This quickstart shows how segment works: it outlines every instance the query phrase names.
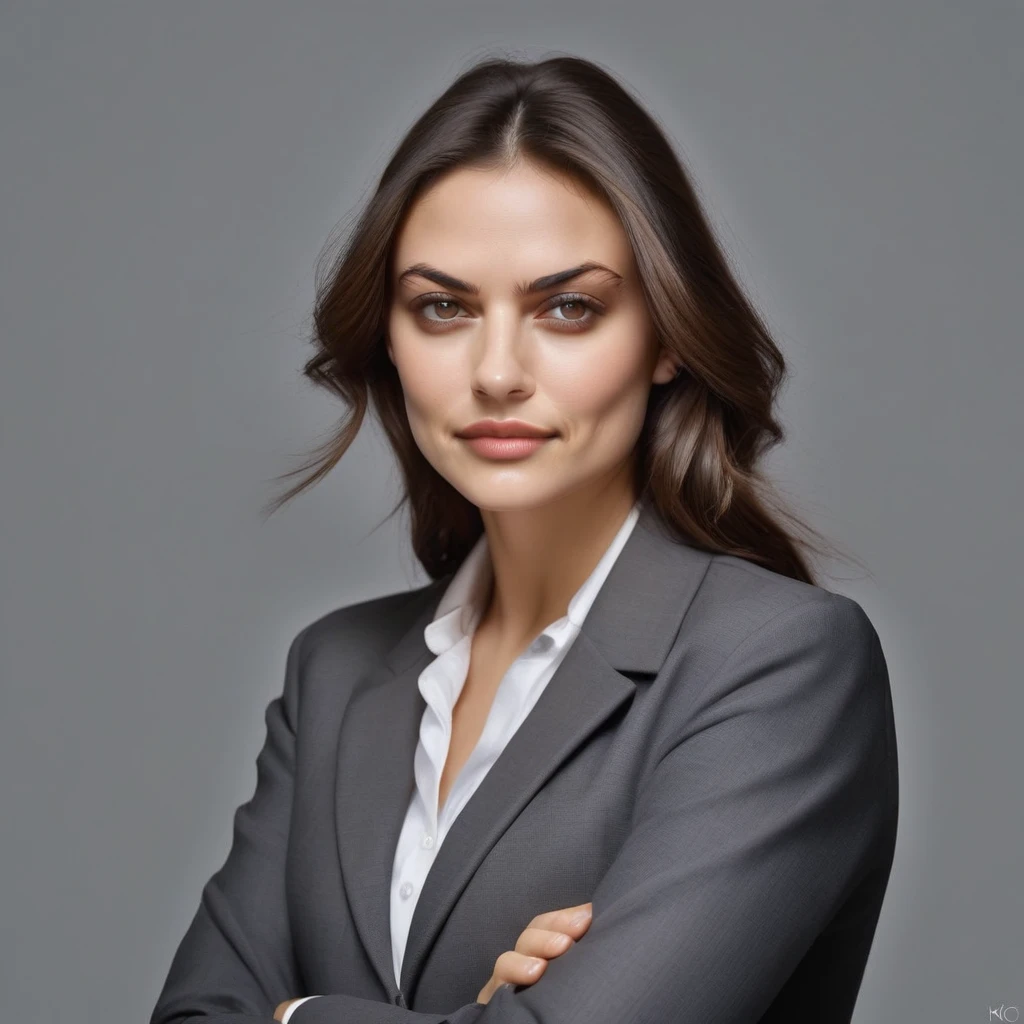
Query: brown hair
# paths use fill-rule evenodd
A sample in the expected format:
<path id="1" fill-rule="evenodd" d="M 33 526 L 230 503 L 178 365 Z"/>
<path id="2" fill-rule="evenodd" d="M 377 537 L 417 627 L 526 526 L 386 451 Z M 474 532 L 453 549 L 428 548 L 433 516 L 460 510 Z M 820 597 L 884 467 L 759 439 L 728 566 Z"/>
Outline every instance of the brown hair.
<path id="1" fill-rule="evenodd" d="M 402 470 L 405 494 L 390 515 L 409 502 L 413 551 L 433 580 L 455 570 L 484 529 L 479 510 L 431 466 L 410 431 L 400 381 L 385 346 L 393 241 L 412 203 L 443 174 L 459 166 L 508 167 L 525 157 L 581 182 L 605 198 L 619 217 L 630 242 L 656 334 L 681 359 L 682 371 L 672 382 L 653 385 L 635 457 L 637 494 L 649 499 L 668 528 L 683 541 L 706 550 L 738 556 L 804 582 L 816 582 L 801 547 L 820 552 L 819 534 L 786 510 L 757 466 L 764 453 L 785 437 L 772 409 L 786 373 L 783 356 L 741 289 L 713 235 L 686 172 L 653 118 L 601 66 L 574 56 L 556 56 L 535 63 L 490 56 L 465 70 L 412 126 L 391 157 L 370 200 L 336 253 L 330 241 L 317 264 L 312 341 L 316 351 L 302 369 L 306 378 L 341 397 L 350 408 L 331 438 L 314 449 L 303 465 L 275 479 L 307 475 L 264 509 L 270 513 L 322 478 L 339 461 L 359 431 L 370 397 Z"/>

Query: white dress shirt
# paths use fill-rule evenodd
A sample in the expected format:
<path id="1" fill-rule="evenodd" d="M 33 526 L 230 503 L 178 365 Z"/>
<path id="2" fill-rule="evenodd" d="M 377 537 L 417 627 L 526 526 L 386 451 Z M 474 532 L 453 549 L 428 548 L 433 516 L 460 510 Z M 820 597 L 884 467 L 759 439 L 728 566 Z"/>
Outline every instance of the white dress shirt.
<path id="1" fill-rule="evenodd" d="M 420 674 L 417 685 L 426 703 L 414 759 L 415 786 L 396 848 L 391 881 L 390 914 L 394 976 L 399 986 L 404 952 L 412 918 L 424 881 L 450 827 L 518 728 L 534 706 L 580 630 L 585 617 L 640 515 L 636 503 L 588 578 L 569 601 L 567 615 L 549 624 L 511 665 L 502 678 L 478 742 L 453 783 L 443 808 L 438 808 L 439 784 L 449 749 L 453 711 L 468 674 L 473 633 L 484 611 L 483 600 L 490 588 L 493 572 L 486 537 L 483 533 L 452 579 L 423 635 L 429 649 L 437 656 Z M 282 1017 L 285 1024 L 301 1003 L 318 996 L 310 996 L 293 1003 Z M 488 979 L 481 978 L 481 989 Z"/>

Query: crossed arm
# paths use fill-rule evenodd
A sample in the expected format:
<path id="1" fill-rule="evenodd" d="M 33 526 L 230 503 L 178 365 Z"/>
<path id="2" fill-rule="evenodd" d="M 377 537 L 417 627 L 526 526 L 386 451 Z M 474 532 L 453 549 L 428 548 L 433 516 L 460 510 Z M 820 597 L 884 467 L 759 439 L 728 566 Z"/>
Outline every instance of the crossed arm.
<path id="1" fill-rule="evenodd" d="M 887 671 L 876 633 L 857 602 L 824 592 L 769 619 L 737 645 L 703 689 L 698 709 L 671 738 L 637 797 L 632 830 L 592 896 L 593 918 L 588 931 L 574 947 L 549 963 L 541 980 L 526 989 L 500 988 L 486 1005 L 474 1002 L 444 1014 L 424 1013 L 341 993 L 325 993 L 293 1007 L 288 1024 L 620 1024 L 624 1020 L 748 1024 L 762 1016 L 811 945 L 890 842 L 897 755 L 890 743 L 891 710 Z M 302 631 L 289 648 L 284 691 L 266 708 L 267 739 L 257 761 L 257 787 L 252 799 L 236 811 L 233 846 L 224 865 L 205 885 L 199 909 L 180 945 L 150 1024 L 269 1024 L 279 1003 L 304 996 L 292 948 L 285 899 L 284 869 L 294 760 Z"/>

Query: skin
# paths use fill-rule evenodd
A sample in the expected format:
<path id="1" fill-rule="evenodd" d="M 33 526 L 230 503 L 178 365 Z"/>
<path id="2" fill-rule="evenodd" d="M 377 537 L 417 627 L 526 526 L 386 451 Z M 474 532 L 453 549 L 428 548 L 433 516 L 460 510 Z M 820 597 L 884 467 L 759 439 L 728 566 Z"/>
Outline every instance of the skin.
<path id="1" fill-rule="evenodd" d="M 497 958 L 492 976 L 477 996 L 477 1002 L 486 1004 L 502 984 L 520 985 L 532 985 L 545 973 L 547 962 L 566 952 L 589 928 L 592 918 L 592 904 L 588 903 L 541 914 L 534 918 L 519 937 L 513 950 L 504 952 Z"/>
<path id="2" fill-rule="evenodd" d="M 583 184 L 524 160 L 508 171 L 461 167 L 440 178 L 409 210 L 393 248 L 393 292 L 387 318 L 387 352 L 399 374 L 413 437 L 432 467 L 481 510 L 493 567 L 493 583 L 474 638 L 474 651 L 485 647 L 489 663 L 511 663 L 545 626 L 567 614 L 569 600 L 593 570 L 634 503 L 633 460 L 652 385 L 673 379 L 678 358 L 657 343 L 628 238 L 612 207 Z M 502 954 L 477 1000 L 486 1003 L 502 983 L 531 984 L 541 976 L 548 961 L 568 949 L 590 925 L 571 921 L 586 904 L 538 915 L 522 932 L 514 949 Z M 477 454 L 455 433 L 483 418 L 522 420 L 558 434 L 533 454 L 515 461 L 493 461 Z M 516 286 L 589 261 L 605 267 L 531 294 L 517 295 Z M 476 287 L 476 291 L 444 285 L 407 269 L 422 264 Z M 493 698 L 493 676 L 484 685 Z M 279 1005 L 275 1020 L 293 1000 Z"/>
<path id="3" fill-rule="evenodd" d="M 523 160 L 510 171 L 458 168 L 439 180 L 409 211 L 392 252 L 394 290 L 388 320 L 388 355 L 398 370 L 413 438 L 434 468 L 481 510 L 494 570 L 494 586 L 480 627 L 499 651 L 515 655 L 551 622 L 566 614 L 570 599 L 596 565 L 634 502 L 632 463 L 652 384 L 672 380 L 677 358 L 657 344 L 628 238 L 611 206 L 576 182 Z M 455 432 L 482 418 L 516 418 L 559 434 L 529 457 L 505 463 L 480 457 Z M 516 296 L 514 285 L 587 262 L 598 262 L 615 273 L 595 271 L 527 297 Z M 420 275 L 402 276 L 406 269 L 421 262 L 480 288 L 477 295 L 445 288 Z M 596 307 L 593 313 L 576 302 L 551 302 L 569 292 L 581 294 Z M 435 303 L 416 309 L 426 295 Z"/>

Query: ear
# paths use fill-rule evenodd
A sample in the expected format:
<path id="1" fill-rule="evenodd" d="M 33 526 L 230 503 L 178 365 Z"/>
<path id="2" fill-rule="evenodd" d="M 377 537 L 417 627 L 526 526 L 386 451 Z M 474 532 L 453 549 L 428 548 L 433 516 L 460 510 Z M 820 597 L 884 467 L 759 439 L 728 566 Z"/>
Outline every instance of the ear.
<path id="1" fill-rule="evenodd" d="M 391 343 L 391 340 L 389 336 L 385 335 L 385 341 L 387 354 L 390 361 L 395 365 L 395 361 Z"/>
<path id="2" fill-rule="evenodd" d="M 677 355 L 662 345 L 652 376 L 652 384 L 663 384 L 672 381 L 682 369 L 682 364 Z"/>

